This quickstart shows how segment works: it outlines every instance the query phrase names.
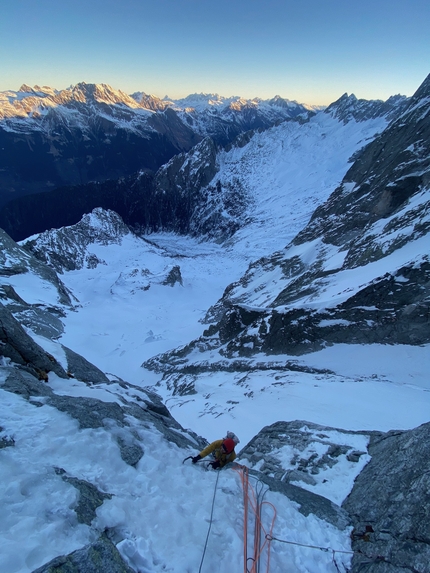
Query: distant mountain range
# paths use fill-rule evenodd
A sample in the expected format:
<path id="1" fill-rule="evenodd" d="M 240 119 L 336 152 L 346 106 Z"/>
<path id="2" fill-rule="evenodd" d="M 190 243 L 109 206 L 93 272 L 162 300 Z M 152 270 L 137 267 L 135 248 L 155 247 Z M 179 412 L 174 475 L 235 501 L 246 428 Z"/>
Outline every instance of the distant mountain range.
<path id="1" fill-rule="evenodd" d="M 129 96 L 106 85 L 81 83 L 66 90 L 58 91 L 45 87 L 23 85 L 18 92 L 3 92 L 0 97 L 0 224 L 16 241 L 46 229 L 77 223 L 83 215 L 96 207 L 113 209 L 123 217 L 126 223 L 147 231 L 164 229 L 187 232 L 196 226 L 191 220 L 197 201 L 200 205 L 200 189 L 205 187 L 217 171 L 216 159 L 218 150 L 244 146 L 256 130 L 264 130 L 287 121 L 302 124 L 318 113 L 326 113 L 344 123 L 382 117 L 388 120 L 401 113 L 408 101 L 403 95 L 390 98 L 387 102 L 359 100 L 354 96 L 345 94 L 324 111 L 278 97 L 268 100 L 235 98 L 224 98 L 215 94 L 195 94 L 177 102 L 140 93 Z M 197 177 L 184 173 L 185 166 L 201 161 Z M 230 198 L 242 196 L 235 181 L 229 182 Z M 237 221 L 229 220 L 227 233 L 237 228 Z M 212 232 L 208 221 L 199 231 Z"/>
<path id="2" fill-rule="evenodd" d="M 179 101 L 163 100 L 141 92 L 130 96 L 105 84 L 87 84 L 83 82 L 61 91 L 46 87 L 22 85 L 18 92 L 10 91 L 0 93 L 0 205 L 12 199 L 29 193 L 44 192 L 65 185 L 77 185 L 124 177 L 140 170 L 155 171 L 175 154 L 188 150 L 206 136 L 221 144 L 229 144 L 238 134 L 251 129 L 266 128 L 277 123 L 313 111 L 309 107 L 277 97 L 264 101 L 258 99 L 248 100 L 239 97 L 227 98 L 209 94 L 196 94 Z"/>

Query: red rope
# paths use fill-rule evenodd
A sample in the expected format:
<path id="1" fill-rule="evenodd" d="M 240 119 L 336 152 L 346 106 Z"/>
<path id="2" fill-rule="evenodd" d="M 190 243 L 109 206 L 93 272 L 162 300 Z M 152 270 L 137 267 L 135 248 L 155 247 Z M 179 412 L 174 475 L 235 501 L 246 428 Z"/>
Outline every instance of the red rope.
<path id="1" fill-rule="evenodd" d="M 257 573 L 257 568 L 259 561 L 266 546 L 267 546 L 267 560 L 266 573 L 269 573 L 270 565 L 270 542 L 272 538 L 272 534 L 276 516 L 276 509 L 274 505 L 266 501 L 259 503 L 253 487 L 249 484 L 249 475 L 248 468 L 242 466 L 241 470 L 235 469 L 240 477 L 242 485 L 244 498 L 244 573 Z M 248 554 L 248 507 L 250 507 L 255 516 L 254 535 L 254 540 L 253 563 L 249 572 L 247 568 Z M 270 506 L 273 510 L 273 516 L 269 532 L 268 533 L 264 527 L 260 516 L 263 506 Z M 263 531 L 265 539 L 264 543 L 260 547 L 261 539 L 261 531 Z"/>

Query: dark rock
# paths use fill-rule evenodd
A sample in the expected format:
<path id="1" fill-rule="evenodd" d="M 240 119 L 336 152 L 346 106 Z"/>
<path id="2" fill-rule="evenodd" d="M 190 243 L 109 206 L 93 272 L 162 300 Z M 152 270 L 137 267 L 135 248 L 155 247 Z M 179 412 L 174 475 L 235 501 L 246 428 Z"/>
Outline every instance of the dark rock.
<path id="1" fill-rule="evenodd" d="M 113 543 L 103 535 L 94 543 L 65 556 L 59 556 L 31 573 L 135 573 L 122 559 L 120 554 Z"/>
<path id="2" fill-rule="evenodd" d="M 42 263 L 19 245 L 0 227 L 0 276 L 12 276 L 16 274 L 22 274 L 27 272 L 31 272 L 37 275 L 42 279 L 54 286 L 58 294 L 58 304 L 72 307 L 71 295 L 59 278 L 54 270 L 45 264 Z M 10 291 L 3 291 L 5 294 Z M 15 302 L 21 302 L 16 300 L 15 296 Z"/>
<path id="3" fill-rule="evenodd" d="M 343 530 L 350 525 L 351 521 L 347 512 L 329 500 L 321 496 L 291 484 L 275 479 L 263 474 L 251 470 L 250 473 L 257 476 L 260 481 L 268 485 L 270 490 L 281 493 L 293 501 L 297 502 L 299 505 L 298 511 L 306 516 L 313 514 L 338 528 L 338 529 Z"/>
<path id="4" fill-rule="evenodd" d="M 3 302 L 4 306 L 10 311 L 20 324 L 30 329 L 36 334 L 43 336 L 46 338 L 53 339 L 59 338 L 64 331 L 64 326 L 58 315 L 63 313 L 59 308 L 55 309 L 46 307 L 42 308 L 38 305 L 26 303 L 15 291 L 12 285 L 0 285 L 0 298 Z"/>
<path id="5" fill-rule="evenodd" d="M 350 452 L 347 456 L 347 460 L 353 462 L 357 462 L 359 461 L 361 456 L 365 454 L 367 452 L 357 451 L 352 451 L 354 452 Z"/>
<path id="6" fill-rule="evenodd" d="M 162 284 L 166 286 L 170 286 L 172 287 L 177 283 L 179 283 L 182 287 L 183 283 L 183 282 L 181 273 L 179 265 L 175 265 L 169 272 Z"/>
<path id="7" fill-rule="evenodd" d="M 4 430 L 0 425 L 0 450 L 7 447 L 14 446 L 15 442 L 13 438 L 7 435 L 1 435 Z"/>
<path id="8" fill-rule="evenodd" d="M 79 491 L 79 496 L 76 507 L 73 508 L 77 515 L 78 522 L 90 526 L 93 520 L 96 516 L 96 509 L 102 505 L 105 499 L 110 499 L 113 497 L 111 494 L 100 492 L 96 486 L 84 480 L 69 476 L 66 473 L 62 468 L 55 468 L 55 472 L 62 477 L 63 480 L 69 483 Z"/>
<path id="9" fill-rule="evenodd" d="M 68 367 L 68 374 L 84 382 L 89 385 L 104 383 L 110 384 L 110 382 L 106 375 L 98 368 L 83 357 L 72 350 L 64 346 L 62 346 L 66 356 Z"/>
<path id="10" fill-rule="evenodd" d="M 40 380 L 33 374 L 27 371 L 11 367 L 7 367 L 2 369 L 5 376 L 5 381 L 0 383 L 0 387 L 4 390 L 14 393 L 29 401 L 31 397 L 48 397 L 52 395 L 52 390 L 45 382 Z"/>
<path id="11" fill-rule="evenodd" d="M 354 555 L 351 572 L 358 573 L 364 570 L 374 573 L 407 573 L 413 572 L 428 573 L 430 560 L 430 499 L 428 493 L 430 489 L 430 422 L 412 430 L 401 432 L 390 432 L 386 434 L 372 437 L 369 445 L 370 461 L 356 479 L 353 489 L 343 504 L 343 508 L 350 513 L 354 525 L 353 542 Z M 382 556 L 378 563 L 377 556 Z M 370 527 L 372 531 L 365 531 Z"/>
<path id="12" fill-rule="evenodd" d="M 124 413 L 120 405 L 115 402 L 106 402 L 93 398 L 84 397 L 76 398 L 69 396 L 61 396 L 52 394 L 51 404 L 59 410 L 68 414 L 78 422 L 81 429 L 90 428 L 98 428 L 105 427 L 106 421 L 112 421 L 120 427 L 124 427 Z"/>
<path id="13" fill-rule="evenodd" d="M 27 368 L 41 379 L 46 379 L 48 372 L 52 371 L 62 378 L 67 378 L 67 375 L 61 365 L 53 357 L 49 355 L 37 344 L 33 340 L 24 330 L 18 322 L 6 308 L 0 302 L 0 349 L 1 355 L 8 357 L 14 362 Z"/>

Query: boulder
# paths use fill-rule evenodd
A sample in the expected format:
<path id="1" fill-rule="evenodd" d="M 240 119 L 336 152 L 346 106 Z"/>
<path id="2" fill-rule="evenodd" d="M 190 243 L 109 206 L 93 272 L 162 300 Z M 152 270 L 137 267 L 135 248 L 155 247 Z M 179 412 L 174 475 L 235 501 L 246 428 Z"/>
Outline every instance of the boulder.
<path id="1" fill-rule="evenodd" d="M 55 358 L 47 353 L 28 335 L 20 324 L 6 308 L 0 302 L 0 354 L 10 359 L 17 364 L 24 367 L 34 374 L 40 379 L 47 379 L 47 373 L 52 371 L 62 378 L 67 378 L 67 374 Z"/>
<path id="2" fill-rule="evenodd" d="M 106 536 L 101 536 L 96 542 L 65 556 L 57 557 L 48 563 L 33 571 L 33 573 L 131 573 L 135 573 L 122 559 L 120 554 L 113 543 Z"/>

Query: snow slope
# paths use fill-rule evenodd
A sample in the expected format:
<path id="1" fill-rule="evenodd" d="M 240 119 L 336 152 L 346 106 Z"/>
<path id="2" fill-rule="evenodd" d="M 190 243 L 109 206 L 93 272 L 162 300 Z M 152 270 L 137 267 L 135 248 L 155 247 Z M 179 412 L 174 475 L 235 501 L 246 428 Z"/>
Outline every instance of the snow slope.
<path id="1" fill-rule="evenodd" d="M 119 551 L 136 572 L 145 573 L 197 571 L 226 573 L 243 568 L 243 496 L 240 476 L 236 471 L 206 472 L 204 467 L 181 463 L 185 457 L 197 451 L 183 450 L 165 440 L 157 430 L 136 424 L 134 428 L 145 446 L 145 454 L 135 469 L 121 459 L 117 447 L 106 428 L 79 429 L 77 422 L 64 413 L 40 402 L 38 406 L 0 388 L 0 407 L 2 424 L 15 442 L 15 446 L 1 451 L 0 482 L 2 509 L 0 516 L 0 537 L 2 541 L 0 568 L 3 573 L 28 573 L 58 555 L 69 553 L 92 541 L 107 528 L 115 532 Z M 282 540 L 320 546 L 346 552 L 336 554 L 337 563 L 349 564 L 349 529 L 343 531 L 313 515 L 306 517 L 300 513 L 296 504 L 281 494 L 267 492 L 264 499 L 272 504 L 278 512 L 272 534 Z M 302 547 L 272 542 L 270 573 L 309 571 L 315 573 L 333 571 L 333 553 Z M 77 499 L 77 491 L 70 483 L 63 481 L 54 468 L 60 468 L 70 475 L 93 484 L 101 491 L 112 496 L 100 506 L 91 527 L 77 521 L 73 507 Z M 71 386 L 69 382 L 50 375 L 50 386 L 59 394 L 93 396 L 109 402 L 119 399 L 112 387 L 100 385 L 94 390 L 77 381 Z M 263 509 L 262 522 L 269 532 L 274 510 L 267 505 Z M 214 493 L 216 497 L 210 536 L 205 547 Z M 251 486 L 258 488 L 256 480 L 252 477 Z M 262 560 L 265 565 L 268 553 L 263 553 Z"/>

